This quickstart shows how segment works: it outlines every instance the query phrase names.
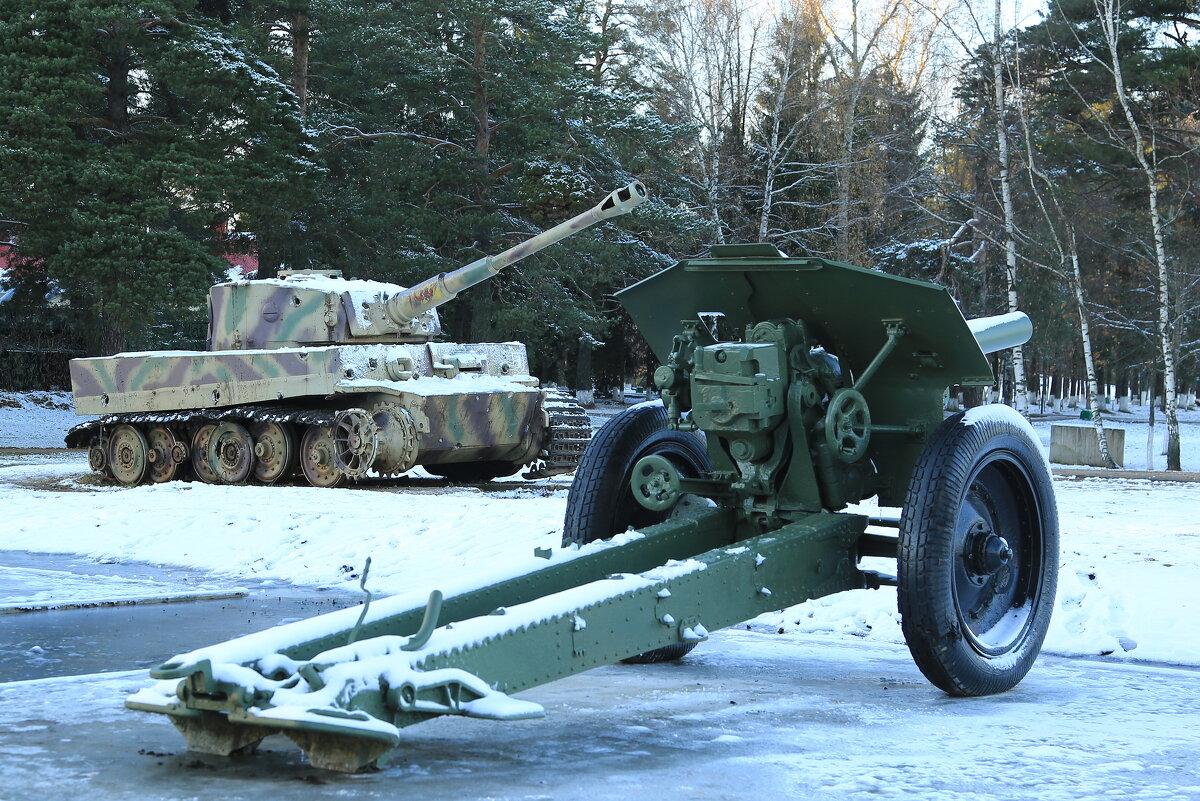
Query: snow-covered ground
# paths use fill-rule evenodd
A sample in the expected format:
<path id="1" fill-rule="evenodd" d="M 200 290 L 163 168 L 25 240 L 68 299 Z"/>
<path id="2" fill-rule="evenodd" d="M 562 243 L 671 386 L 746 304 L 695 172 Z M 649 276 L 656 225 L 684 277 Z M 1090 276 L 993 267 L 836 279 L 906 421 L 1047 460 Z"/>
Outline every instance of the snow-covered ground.
<path id="1" fill-rule="evenodd" d="M 73 410 L 71 393 L 67 392 L 34 392 L 24 393 L 0 392 L 0 448 L 63 448 L 66 431 L 77 423 L 95 418 L 88 416 L 76 416 Z"/>
<path id="2" fill-rule="evenodd" d="M 0 455 L 0 548 L 87 555 L 98 560 L 138 561 L 194 567 L 237 578 L 272 578 L 300 584 L 354 589 L 358 567 L 372 557 L 371 588 L 384 593 L 432 589 L 483 575 L 509 575 L 538 565 L 532 550 L 559 545 L 567 492 L 567 480 L 513 481 L 484 490 L 429 481 L 384 491 L 290 487 L 228 487 L 178 482 L 127 489 L 98 485 L 87 470 L 83 452 Z M 1060 590 L 1046 652 L 1200 665 L 1200 600 L 1190 589 L 1200 583 L 1200 485 L 1131 479 L 1055 479 L 1062 531 Z M 751 626 L 776 635 L 811 634 L 902 642 L 893 589 L 844 593 L 760 617 Z M 0 443 L 50 448 L 76 420 L 59 395 L 12 396 L 0 410 Z M 1184 467 L 1200 467 L 1200 412 L 1184 412 Z M 0 599 L 0 603 L 53 602 L 50 588 L 31 588 L 27 596 Z M 1034 422 L 1047 446 L 1051 420 Z"/>
<path id="3" fill-rule="evenodd" d="M 1190 750 L 1200 732 L 1200 692 L 1192 689 L 1200 656 L 1200 485 L 1134 479 L 1055 479 L 1062 533 L 1060 590 L 1043 661 L 1015 692 L 967 703 L 949 700 L 921 679 L 902 645 L 894 590 L 848 592 L 761 616 L 736 630 L 718 633 L 680 666 L 610 667 L 521 694 L 545 706 L 551 717 L 519 725 L 437 720 L 405 733 L 404 757 L 379 776 L 311 779 L 288 744 L 270 745 L 260 762 L 214 768 L 184 756 L 176 733 L 160 718 L 121 711 L 123 695 L 145 685 L 144 674 L 0 684 L 0 766 L 15 800 L 63 793 L 98 798 L 304 798 L 346 794 L 379 799 L 409 790 L 428 798 L 626 798 L 675 794 L 719 798 L 880 796 L 971 799 L 1200 798 Z M 566 479 L 453 488 L 433 479 L 377 488 L 231 487 L 177 483 L 125 489 L 98 484 L 88 473 L 83 452 L 0 451 L 0 550 L 80 554 L 105 563 L 135 561 L 211 570 L 214 588 L 265 579 L 354 591 L 363 561 L 373 558 L 369 587 L 378 592 L 408 594 L 540 566 L 533 549 L 559 545 L 568 485 Z M 135 581 L 63 579 L 26 566 L 0 603 L 53 602 L 73 594 L 164 593 L 171 588 Z M 55 448 L 75 416 L 22 397 L 16 407 L 0 405 L 0 447 Z M 1200 415 L 1184 417 L 1184 468 L 1200 470 Z M 1129 433 L 1126 465 L 1145 444 Z M 1051 420 L 1034 424 L 1047 443 Z"/>

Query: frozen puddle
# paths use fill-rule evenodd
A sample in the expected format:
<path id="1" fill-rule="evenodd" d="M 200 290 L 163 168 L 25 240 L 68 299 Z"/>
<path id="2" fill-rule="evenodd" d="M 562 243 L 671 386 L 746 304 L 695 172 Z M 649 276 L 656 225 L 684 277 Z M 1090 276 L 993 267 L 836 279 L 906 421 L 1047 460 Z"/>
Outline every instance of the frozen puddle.
<path id="1" fill-rule="evenodd" d="M 0 682 L 150 667 L 184 651 L 359 603 L 362 594 L 289 585 L 283 582 L 242 577 L 234 579 L 192 569 L 67 555 L 0 551 Z"/>

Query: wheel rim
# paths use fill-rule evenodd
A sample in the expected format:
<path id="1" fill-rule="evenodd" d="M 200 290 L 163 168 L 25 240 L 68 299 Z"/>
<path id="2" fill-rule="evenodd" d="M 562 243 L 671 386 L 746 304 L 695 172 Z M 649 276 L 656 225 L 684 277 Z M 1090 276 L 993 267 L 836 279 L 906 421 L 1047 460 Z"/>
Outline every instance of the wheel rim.
<path id="1" fill-rule="evenodd" d="M 126 423 L 116 427 L 109 440 L 107 454 L 109 467 L 115 479 L 124 484 L 138 484 L 145 475 L 149 460 L 146 437 L 136 428 Z"/>
<path id="2" fill-rule="evenodd" d="M 159 426 L 150 430 L 147 435 L 149 466 L 148 470 L 150 479 L 157 484 L 170 481 L 175 478 L 179 462 L 174 458 L 178 453 L 176 439 L 169 429 Z"/>
<path id="3" fill-rule="evenodd" d="M 306 432 L 302 440 L 300 459 L 301 468 L 306 478 L 313 486 L 324 487 L 336 487 L 344 481 L 345 475 L 336 465 L 336 445 L 331 427 L 322 426 L 312 426 Z"/>
<path id="4" fill-rule="evenodd" d="M 217 475 L 209 464 L 208 453 L 208 446 L 213 434 L 218 427 L 214 424 L 207 424 L 198 429 L 193 437 L 192 443 L 191 462 L 196 475 L 204 482 L 212 484 L 218 483 Z"/>
<path id="5" fill-rule="evenodd" d="M 954 605 L 964 636 L 974 650 L 989 657 L 996 657 L 1012 651 L 1023 643 L 1036 617 L 1042 596 L 1046 540 L 1036 497 L 1031 490 L 1031 479 L 1022 463 L 1010 454 L 999 452 L 977 466 L 970 481 L 955 523 L 952 578 Z"/>
<path id="6" fill-rule="evenodd" d="M 289 425 L 272 422 L 254 424 L 250 429 L 254 444 L 255 462 L 253 472 L 256 479 L 264 483 L 272 483 L 291 472 L 295 466 L 297 454 L 296 436 Z"/>
<path id="7" fill-rule="evenodd" d="M 229 484 L 241 483 L 248 478 L 254 465 L 254 443 L 247 430 L 239 424 L 226 422 L 219 425 L 212 434 L 208 446 L 207 462 L 220 483 Z"/>

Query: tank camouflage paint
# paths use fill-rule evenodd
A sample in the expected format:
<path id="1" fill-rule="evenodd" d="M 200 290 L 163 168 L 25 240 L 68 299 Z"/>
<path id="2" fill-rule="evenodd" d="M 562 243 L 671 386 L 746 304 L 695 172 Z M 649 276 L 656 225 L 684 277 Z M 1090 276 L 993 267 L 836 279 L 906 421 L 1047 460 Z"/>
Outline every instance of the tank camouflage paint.
<path id="1" fill-rule="evenodd" d="M 192 474 L 208 483 L 277 482 L 299 471 L 315 486 L 332 486 L 373 473 L 391 476 L 417 467 L 457 480 L 485 480 L 527 468 L 529 478 L 573 471 L 591 435 L 587 416 L 568 394 L 542 388 L 530 373 L 525 346 L 517 342 L 464 344 L 433 341 L 442 333 L 436 307 L 520 259 L 593 224 L 626 213 L 645 199 L 644 187 L 635 181 L 588 211 L 507 250 L 411 287 L 341 277 L 340 271 L 282 271 L 277 279 L 224 282 L 209 289 L 208 350 L 135 353 L 73 360 L 70 365 L 76 413 L 101 416 L 71 429 L 66 438 L 70 447 L 88 447 L 90 467 L 124 484 L 167 481 Z"/>

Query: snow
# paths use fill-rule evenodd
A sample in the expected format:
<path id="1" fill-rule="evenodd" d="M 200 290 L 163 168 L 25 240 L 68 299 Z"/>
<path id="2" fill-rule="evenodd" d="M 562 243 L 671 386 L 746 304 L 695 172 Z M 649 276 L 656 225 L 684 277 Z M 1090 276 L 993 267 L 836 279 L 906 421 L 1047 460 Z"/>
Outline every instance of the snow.
<path id="1" fill-rule="evenodd" d="M 78 423 L 95 418 L 91 416 L 78 417 L 74 414 L 70 392 L 50 392 L 20 393 L 0 392 L 0 448 L 63 448 L 66 430 Z"/>
<path id="2" fill-rule="evenodd" d="M 429 376 L 419 377 L 405 381 L 397 381 L 373 379 L 344 379 L 339 381 L 337 386 L 346 389 L 401 392 L 421 396 L 451 395 L 465 393 L 510 392 L 519 393 L 532 391 L 530 384 L 519 381 L 514 381 L 512 377 L 491 376 L 483 373 L 463 372 L 452 378 Z M 528 376 L 523 376 L 527 382 L 533 380 Z"/>
<path id="3" fill-rule="evenodd" d="M 1123 468 L 1129 470 L 1164 470 L 1166 465 L 1166 428 L 1162 412 L 1157 412 L 1155 417 L 1154 438 L 1149 461 L 1147 457 L 1147 439 L 1150 430 L 1147 411 L 1143 406 L 1130 413 L 1104 412 L 1102 416 L 1103 424 L 1106 430 L 1121 429 L 1125 432 Z M 1179 411 L 1179 419 L 1181 427 L 1181 461 L 1184 471 L 1200 471 L 1200 410 Z M 1083 427 L 1094 430 L 1092 421 L 1081 420 L 1077 417 L 1034 423 L 1043 446 L 1049 449 L 1052 425 L 1067 425 Z M 1114 447 L 1110 438 L 1110 448 Z"/>
<path id="4" fill-rule="evenodd" d="M 377 300 L 381 296 L 390 296 L 407 289 L 397 284 L 361 279 L 351 279 L 311 273 L 297 273 L 284 278 L 235 280 L 228 283 L 239 284 L 252 284 L 256 286 L 269 285 L 273 286 L 310 289 L 325 292 L 349 292 L 356 302 Z"/>
<path id="5" fill-rule="evenodd" d="M 567 491 L 565 483 L 511 481 L 500 490 L 420 484 L 387 492 L 299 487 L 226 487 L 178 482 L 127 489 L 93 484 L 82 452 L 0 455 L 0 548 L 81 554 L 99 560 L 138 561 L 196 567 L 233 579 L 265 578 L 358 591 L 352 570 L 373 557 L 369 589 L 382 594 L 399 594 L 394 603 L 416 606 L 435 588 L 448 592 L 484 580 L 496 580 L 547 565 L 533 550 L 551 548 L 555 559 L 570 558 L 559 546 Z M 1200 601 L 1192 590 L 1200 581 L 1200 485 L 1132 479 L 1055 479 L 1062 547 L 1058 599 L 1045 651 L 1066 656 L 1088 655 L 1200 665 Z M 763 616 L 752 623 L 755 630 L 902 642 L 893 589 L 842 593 Z M 66 428 L 77 422 L 64 393 L 0 394 L 0 446 L 59 447 Z M 1200 467 L 1200 411 L 1181 412 L 1184 468 Z M 1147 428 L 1142 415 L 1125 415 L 1127 466 L 1138 468 L 1139 439 Z M 9 600 L 52 600 L 78 594 L 77 584 L 54 594 L 34 587 Z M 968 421 L 1000 413 L 1029 425 L 1011 410 L 991 408 L 967 414 Z M 1034 420 L 1036 437 L 1047 447 L 1051 420 Z M 867 504 L 859 510 L 869 514 L 896 514 Z M 170 525 L 147 526 L 145 520 L 160 520 L 168 510 Z M 373 614 L 388 609 L 388 598 L 371 605 Z M 460 379 L 423 379 L 418 383 L 452 384 Z"/>
<path id="6" fill-rule="evenodd" d="M 143 578 L 136 578 L 6 566 L 0 566 L 0 584 L 4 589 L 4 596 L 0 601 L 0 615 L 24 611 L 154 602 L 165 602 L 206 598 L 227 598 L 246 594 L 245 590 L 222 588 L 206 585 L 186 585 Z"/>
<path id="7" fill-rule="evenodd" d="M 550 713 L 535 726 L 448 720 L 402 732 L 401 760 L 381 773 L 349 778 L 334 787 L 310 788 L 284 760 L 225 769 L 206 779 L 228 798 L 257 789 L 287 798 L 314 791 L 388 798 L 400 786 L 422 797 L 627 798 L 642 792 L 727 797 L 843 798 L 857 795 L 975 799 L 1200 798 L 1192 761 L 1200 723 L 1194 671 L 1165 665 L 1200 666 L 1200 521 L 1200 484 L 1129 479 L 1054 479 L 1063 539 L 1058 597 L 1043 658 L 1016 691 L 968 702 L 947 698 L 922 680 L 903 647 L 893 588 L 846 592 L 760 616 L 741 627 L 711 634 L 693 624 L 686 635 L 709 641 L 679 665 L 604 668 L 510 698 L 471 683 L 472 675 L 418 673 L 409 662 L 370 663 L 373 655 L 399 650 L 406 637 L 348 645 L 359 658 L 331 682 L 460 681 L 484 695 L 466 711 L 482 717 L 511 718 Z M 92 484 L 83 452 L 2 452 L 0 458 L 0 548 L 81 554 L 97 560 L 186 565 L 214 572 L 215 583 L 265 578 L 358 591 L 356 571 L 372 557 L 368 588 L 380 594 L 369 615 L 422 602 L 435 587 L 446 592 L 547 566 L 587 552 L 559 547 L 568 486 L 561 480 L 471 488 L 417 480 L 388 488 L 229 487 L 176 483 L 125 489 Z M 103 798 L 92 774 L 139 789 L 170 778 L 172 797 L 209 797 L 172 727 L 159 717 L 121 711 L 125 695 L 145 684 L 145 672 L 0 685 L 0 764 L 18 800 L 62 794 Z M 180 590 L 169 583 L 104 576 L 60 577 L 53 571 L 8 569 L 8 601 L 148 596 Z M 66 427 L 78 422 L 61 395 L 0 397 L 0 446 L 59 447 Z M 502 625 L 516 627 L 552 615 L 567 599 L 551 598 L 506 608 Z M 307 720 L 320 699 L 297 686 L 286 704 L 258 715 Z M 1184 468 L 1200 469 L 1200 413 L 1184 412 Z M 572 604 L 650 580 L 646 575 L 576 588 Z M 1126 416 L 1128 461 L 1144 450 L 1145 413 Z M 150 705 L 170 702 L 176 680 L 142 688 L 137 697 Z M 392 725 L 364 717 L 335 722 L 392 737 Z M 433 635 L 468 644 L 482 635 L 468 624 Z M 179 769 L 145 768 L 132 753 L 141 747 Z M 658 570 L 664 577 L 700 568 L 686 559 Z M 1046 446 L 1052 420 L 1035 420 L 1036 437 Z M 293 672 L 298 665 L 277 656 L 263 667 Z M 882 517 L 896 514 L 867 502 L 856 511 Z M 300 621 L 292 631 L 328 628 L 329 622 Z M 338 613 L 352 625 L 361 608 Z M 217 662 L 215 671 L 246 670 Z"/>

